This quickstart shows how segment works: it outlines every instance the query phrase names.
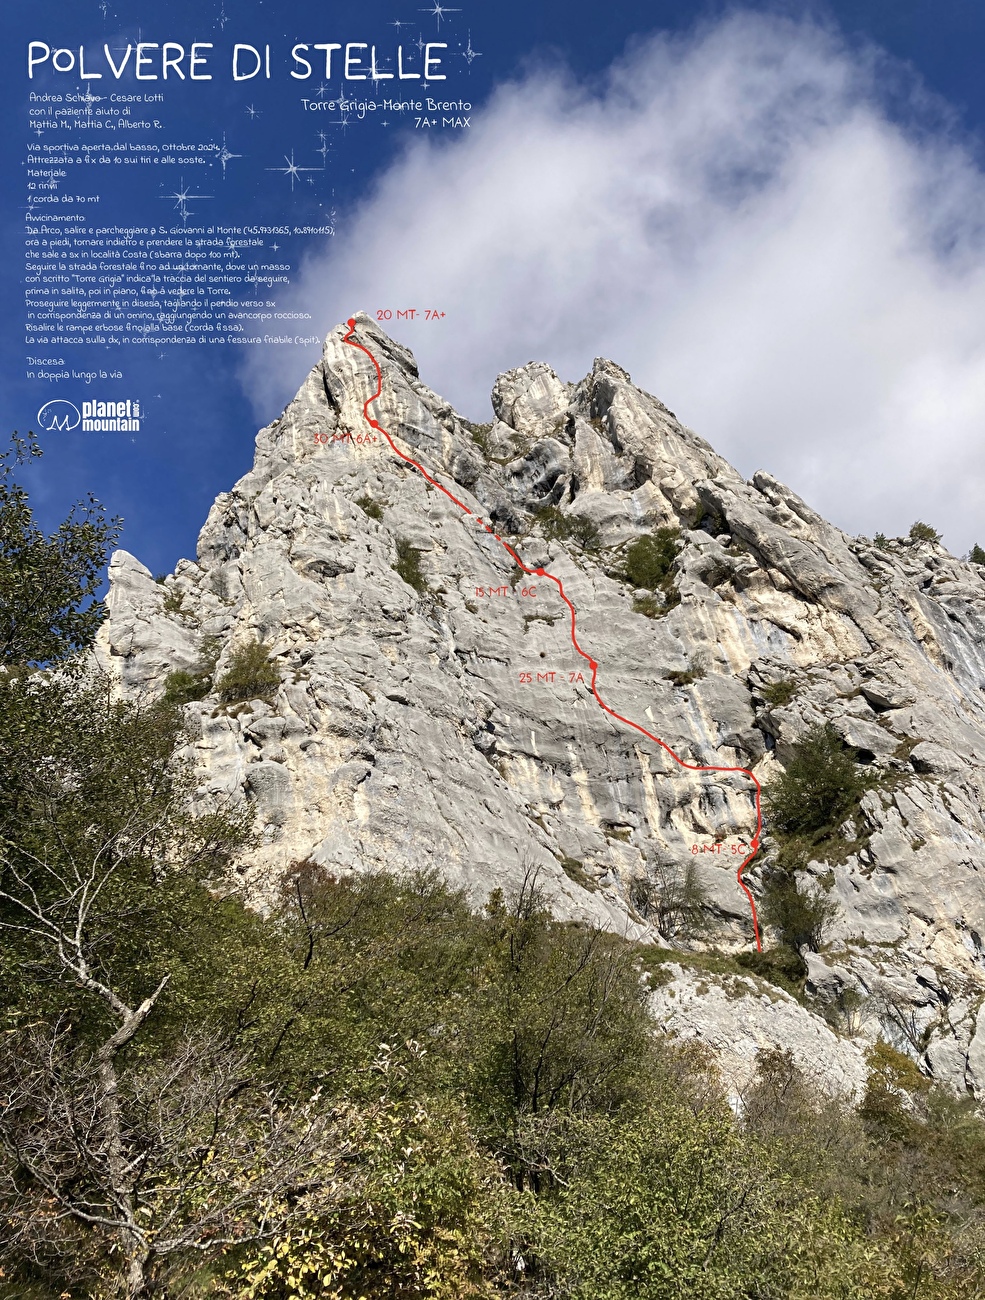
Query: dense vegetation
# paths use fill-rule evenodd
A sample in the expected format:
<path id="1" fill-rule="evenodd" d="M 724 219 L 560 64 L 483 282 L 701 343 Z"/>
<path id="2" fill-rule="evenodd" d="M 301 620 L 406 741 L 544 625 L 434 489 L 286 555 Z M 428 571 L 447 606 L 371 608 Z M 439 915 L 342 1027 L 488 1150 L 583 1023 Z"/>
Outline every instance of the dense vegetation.
<path id="1" fill-rule="evenodd" d="M 680 602 L 680 594 L 674 583 L 673 566 L 680 544 L 680 529 L 664 527 L 651 534 L 644 534 L 631 543 L 625 553 L 621 578 L 638 589 L 633 601 L 633 610 L 650 618 L 660 617 Z M 660 592 L 662 598 L 658 599 L 647 592 Z"/>
<path id="2" fill-rule="evenodd" d="M 547 505 L 534 510 L 534 520 L 540 527 L 545 539 L 566 542 L 573 542 L 588 551 L 598 551 L 600 544 L 599 531 L 597 525 L 587 517 L 575 514 L 566 514 L 555 505 Z"/>
<path id="3" fill-rule="evenodd" d="M 855 810 L 866 787 L 866 779 L 836 730 L 829 723 L 810 728 L 793 747 L 792 754 L 783 771 L 771 784 L 767 793 L 767 804 L 772 826 L 786 836 L 810 837 L 812 842 L 833 832 Z"/>
<path id="4" fill-rule="evenodd" d="M 270 660 L 271 648 L 256 638 L 238 647 L 230 656 L 228 667 L 215 686 L 224 703 L 234 703 L 264 697 L 273 693 L 281 681 L 280 669 Z M 201 672 L 195 676 L 200 680 L 205 674 Z"/>
<path id="5" fill-rule="evenodd" d="M 643 535 L 632 542 L 626 550 L 624 568 L 625 577 L 634 587 L 655 590 L 663 586 L 671 573 L 680 542 L 680 529 L 660 528 L 656 533 Z"/>
<path id="6" fill-rule="evenodd" d="M 399 536 L 396 541 L 396 549 L 397 559 L 393 567 L 403 581 L 420 594 L 425 594 L 428 589 L 426 577 L 421 567 L 420 556 L 420 550 L 414 547 L 408 539 Z"/>
<path id="7" fill-rule="evenodd" d="M 0 1296 L 36 1300 L 142 1295 L 391 1300 L 515 1297 L 580 1300 L 931 1300 L 968 1300 L 985 1295 L 985 1128 L 969 1105 L 933 1091 L 908 1059 L 880 1044 L 862 1107 L 854 1110 L 820 1096 L 783 1053 L 762 1053 L 755 1083 L 729 1105 L 704 1054 L 660 1039 L 646 1017 L 647 953 L 607 933 L 551 919 L 532 877 L 510 898 L 495 893 L 481 911 L 433 877 L 330 879 L 311 864 L 297 864 L 267 916 L 245 909 L 229 885 L 228 865 L 250 842 L 250 828 L 236 808 L 196 806 L 186 772 L 171 757 L 183 723 L 178 689 L 150 706 L 117 702 L 93 673 L 28 668 L 45 656 L 43 635 L 8 656 L 0 682 L 0 1015 Z M 840 815 L 840 782 L 817 818 Z M 0 616 L 24 595 L 0 585 Z M 691 908 L 685 880 L 676 912 Z"/>
<path id="8" fill-rule="evenodd" d="M 917 521 L 911 527 L 909 531 L 909 539 L 913 542 L 928 542 L 939 544 L 942 539 L 942 534 L 931 526 L 921 521 Z"/>
<path id="9" fill-rule="evenodd" d="M 855 755 L 829 723 L 808 728 L 791 747 L 785 766 L 764 786 L 763 805 L 773 853 L 765 873 L 763 897 L 760 906 L 761 921 L 771 929 L 778 942 L 764 953 L 749 954 L 746 960 L 751 968 L 794 992 L 800 989 L 807 970 L 802 950 L 820 951 L 838 908 L 822 884 L 800 875 L 809 861 L 843 860 L 848 848 L 843 831 L 858 814 L 860 801 L 872 784 L 872 777 L 855 760 Z M 795 683 L 785 680 L 763 688 L 763 694 L 770 704 L 783 706 L 795 695 Z"/>

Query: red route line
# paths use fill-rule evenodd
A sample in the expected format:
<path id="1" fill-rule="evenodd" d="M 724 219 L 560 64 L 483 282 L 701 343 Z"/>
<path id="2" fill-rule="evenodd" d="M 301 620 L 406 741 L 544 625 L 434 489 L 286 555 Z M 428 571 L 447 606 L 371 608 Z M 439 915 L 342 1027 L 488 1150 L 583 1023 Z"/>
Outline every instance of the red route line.
<path id="1" fill-rule="evenodd" d="M 747 769 L 739 767 L 697 765 L 685 762 L 667 743 L 637 723 L 619 714 L 602 700 L 596 684 L 599 663 L 578 644 L 575 607 L 565 592 L 560 579 L 542 568 L 533 569 L 526 566 L 513 547 L 494 532 L 491 526 L 475 515 L 479 525 L 504 547 L 524 573 L 554 582 L 571 616 L 570 636 L 574 649 L 588 664 L 591 670 L 591 692 L 601 709 L 619 722 L 643 735 L 664 750 L 683 769 L 698 772 L 738 773 L 750 778 L 755 787 L 756 832 L 749 846 L 752 850 L 738 867 L 736 877 L 749 902 L 757 950 L 762 951 L 758 918 L 753 897 L 743 878 L 745 869 L 758 853 L 762 830 L 761 785 L 754 773 Z M 474 516 L 473 511 L 426 471 L 422 465 L 400 449 L 391 436 L 369 413 L 368 407 L 382 395 L 382 372 L 378 361 L 368 348 L 353 338 L 357 323 L 351 317 L 347 322 L 348 332 L 342 341 L 362 351 L 373 364 L 377 377 L 376 391 L 363 403 L 363 416 L 370 427 L 382 434 L 396 455 L 417 470 L 467 515 Z"/>

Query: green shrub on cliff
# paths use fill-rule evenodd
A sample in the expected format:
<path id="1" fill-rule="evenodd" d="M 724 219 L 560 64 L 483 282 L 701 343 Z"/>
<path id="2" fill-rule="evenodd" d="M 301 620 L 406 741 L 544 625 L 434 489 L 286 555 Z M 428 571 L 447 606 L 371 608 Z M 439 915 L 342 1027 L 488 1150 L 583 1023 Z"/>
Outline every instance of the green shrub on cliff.
<path id="1" fill-rule="evenodd" d="M 794 746 L 791 757 L 785 768 L 764 786 L 764 801 L 772 828 L 785 835 L 815 835 L 834 828 L 856 808 L 868 784 L 838 733 L 829 723 L 808 729 Z"/>
<path id="2" fill-rule="evenodd" d="M 270 661 L 270 647 L 255 638 L 232 652 L 227 669 L 217 683 L 217 690 L 222 701 L 227 704 L 266 697 L 273 693 L 281 682 L 281 673 L 277 666 Z"/>

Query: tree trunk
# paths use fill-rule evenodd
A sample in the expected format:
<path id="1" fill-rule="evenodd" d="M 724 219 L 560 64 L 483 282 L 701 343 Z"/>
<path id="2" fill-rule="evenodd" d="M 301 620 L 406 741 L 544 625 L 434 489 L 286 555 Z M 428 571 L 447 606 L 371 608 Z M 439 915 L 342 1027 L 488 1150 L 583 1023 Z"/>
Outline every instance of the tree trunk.
<path id="1" fill-rule="evenodd" d="M 121 1229 L 121 1244 L 126 1262 L 126 1293 L 128 1297 L 142 1296 L 146 1291 L 145 1267 L 148 1253 L 144 1240 L 136 1226 L 134 1189 L 128 1175 L 121 1120 L 118 1081 L 113 1058 L 116 1050 L 112 1038 L 99 1052 L 99 1073 L 100 1083 L 99 1108 L 106 1136 L 106 1149 L 110 1188 L 117 1211 L 126 1226 Z"/>
<path id="2" fill-rule="evenodd" d="M 114 1034 L 100 1047 L 97 1058 L 99 1068 L 100 1090 L 98 1104 L 106 1137 L 106 1149 L 110 1190 L 122 1223 L 120 1231 L 122 1248 L 126 1262 L 126 1292 L 129 1298 L 144 1295 L 147 1290 L 146 1268 L 151 1253 L 136 1218 L 136 1195 L 124 1142 L 118 1078 L 115 1066 L 116 1055 L 135 1035 L 149 1014 L 168 981 L 167 975 L 153 994 L 134 1011 L 115 998 L 115 1008 L 124 1021 Z"/>

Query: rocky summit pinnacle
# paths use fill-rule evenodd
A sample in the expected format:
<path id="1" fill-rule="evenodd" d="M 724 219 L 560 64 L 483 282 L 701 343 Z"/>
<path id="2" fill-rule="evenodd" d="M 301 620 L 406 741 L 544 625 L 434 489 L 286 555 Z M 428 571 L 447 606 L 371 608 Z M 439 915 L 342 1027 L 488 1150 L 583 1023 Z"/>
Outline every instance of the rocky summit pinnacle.
<path id="1" fill-rule="evenodd" d="M 828 722 L 872 774 L 840 853 L 801 863 L 796 885 L 835 904 L 821 952 L 807 951 L 807 1005 L 755 975 L 697 973 L 684 956 L 653 995 L 654 1012 L 669 1031 L 706 1040 L 740 1090 L 760 1045 L 787 1047 L 834 1091 L 853 1093 L 863 1082 L 865 1041 L 887 1036 L 950 1088 L 985 1093 L 985 569 L 953 558 L 935 541 L 875 543 L 843 534 L 766 472 L 747 480 L 614 363 L 602 360 L 576 385 L 535 361 L 496 379 L 491 423 L 472 425 L 420 380 L 413 356 L 362 314 L 327 336 L 322 357 L 282 415 L 257 435 L 255 467 L 212 505 L 194 561 L 182 561 L 162 585 L 126 551 L 114 555 L 98 659 L 126 694 L 160 694 L 177 671 L 206 684 L 183 708 L 202 804 L 219 797 L 254 810 L 262 841 L 239 865 L 243 890 L 261 906 L 289 865 L 310 859 L 330 872 L 433 869 L 480 900 L 535 873 L 557 914 L 662 943 L 640 902 L 640 883 L 691 867 L 721 947 L 749 951 L 755 936 L 734 857 L 757 833 L 752 781 L 740 772 L 695 772 L 598 706 L 557 585 L 522 571 L 497 533 L 528 568 L 555 574 L 577 612 L 577 642 L 598 666 L 598 690 L 612 709 L 659 737 L 690 767 L 750 769 L 765 783 L 808 730 Z M 231 703 L 219 686 L 239 650 L 263 642 L 275 670 L 253 698 Z M 626 552 L 643 535 L 665 547 L 665 573 L 633 574 Z M 769 830 L 744 879 L 757 897 L 775 851 Z"/>

